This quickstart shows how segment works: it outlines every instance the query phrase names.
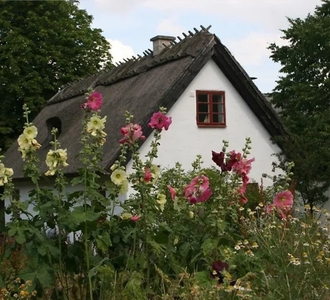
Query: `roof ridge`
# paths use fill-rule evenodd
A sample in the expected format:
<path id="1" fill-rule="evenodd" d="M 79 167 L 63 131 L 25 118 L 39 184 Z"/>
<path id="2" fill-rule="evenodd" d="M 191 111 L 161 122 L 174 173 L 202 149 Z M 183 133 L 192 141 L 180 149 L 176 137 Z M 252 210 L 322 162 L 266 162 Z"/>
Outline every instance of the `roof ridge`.
<path id="1" fill-rule="evenodd" d="M 47 101 L 47 104 L 51 104 L 60 101 L 66 100 L 74 97 L 86 93 L 88 89 L 94 88 L 99 85 L 107 85 L 136 75 L 147 70 L 165 63 L 179 59 L 186 56 L 195 56 L 200 49 L 191 49 L 194 48 L 185 45 L 186 41 L 199 35 L 205 33 L 210 33 L 211 24 L 207 27 L 200 25 L 201 29 L 193 28 L 194 32 L 188 30 L 188 33 L 182 32 L 182 37 L 177 36 L 177 41 L 175 40 L 165 47 L 162 52 L 155 56 L 153 55 L 153 51 L 149 48 L 143 52 L 143 56 L 137 53 L 137 57 L 133 56 L 129 58 L 124 58 L 123 61 L 119 61 L 113 64 L 113 68 L 101 70 L 95 74 L 91 74 L 71 82 L 62 87 L 51 99 Z"/>

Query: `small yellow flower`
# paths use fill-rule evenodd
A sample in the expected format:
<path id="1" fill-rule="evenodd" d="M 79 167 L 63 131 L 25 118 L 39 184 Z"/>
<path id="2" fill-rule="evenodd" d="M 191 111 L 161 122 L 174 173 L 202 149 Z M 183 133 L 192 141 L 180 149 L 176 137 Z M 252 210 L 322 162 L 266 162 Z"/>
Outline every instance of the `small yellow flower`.
<path id="1" fill-rule="evenodd" d="M 194 212 L 190 211 L 189 212 L 189 217 L 192 218 L 194 217 Z"/>
<path id="2" fill-rule="evenodd" d="M 159 194 L 157 200 L 157 202 L 159 205 L 160 210 L 163 211 L 164 209 L 164 208 L 166 201 L 166 196 L 163 194 Z"/>
<path id="3" fill-rule="evenodd" d="M 111 181 L 116 185 L 121 186 L 125 180 L 126 182 L 127 180 L 126 172 L 122 169 L 116 169 L 111 175 Z"/>

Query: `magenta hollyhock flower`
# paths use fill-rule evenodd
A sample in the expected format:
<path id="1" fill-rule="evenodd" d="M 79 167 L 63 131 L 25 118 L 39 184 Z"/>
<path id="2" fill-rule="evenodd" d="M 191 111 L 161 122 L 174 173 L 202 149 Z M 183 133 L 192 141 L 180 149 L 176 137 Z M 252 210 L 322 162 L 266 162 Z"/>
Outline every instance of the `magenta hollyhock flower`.
<path id="1" fill-rule="evenodd" d="M 176 196 L 176 190 L 171 186 L 169 185 L 167 186 L 171 195 L 172 200 L 174 200 Z"/>
<path id="2" fill-rule="evenodd" d="M 218 153 L 214 151 L 212 151 L 212 160 L 220 167 L 223 172 L 226 171 L 227 171 L 227 166 L 225 162 L 225 153 L 222 151 Z"/>
<path id="3" fill-rule="evenodd" d="M 137 222 L 140 218 L 141 217 L 137 215 L 133 215 L 131 218 L 132 221 Z"/>
<path id="4" fill-rule="evenodd" d="M 144 181 L 147 183 L 151 182 L 152 178 L 152 172 L 150 171 L 151 170 L 145 167 L 144 172 L 145 172 L 144 175 Z"/>
<path id="5" fill-rule="evenodd" d="M 91 110 L 95 111 L 99 110 L 100 106 L 101 106 L 103 101 L 103 97 L 101 93 L 95 91 L 88 96 L 87 101 L 87 105 Z"/>
<path id="6" fill-rule="evenodd" d="M 121 139 L 120 138 L 120 143 L 123 144 L 128 143 L 126 144 L 131 144 L 137 140 L 139 139 L 141 140 L 145 140 L 145 136 L 143 134 L 141 126 L 137 124 L 133 124 L 131 123 L 121 128 L 121 134 L 125 136 Z"/>
<path id="7" fill-rule="evenodd" d="M 204 202 L 208 200 L 212 194 L 212 192 L 210 188 L 209 187 L 209 180 L 206 176 L 202 175 L 198 175 L 200 176 L 197 176 L 186 186 L 184 190 L 185 196 L 190 202 L 191 204 L 195 204 L 200 202 Z"/>
<path id="8" fill-rule="evenodd" d="M 217 260 L 212 264 L 212 268 L 211 277 L 214 278 L 218 278 L 218 283 L 223 283 L 224 281 L 224 277 L 223 272 L 229 270 L 229 265 L 228 263 Z"/>
<path id="9" fill-rule="evenodd" d="M 150 123 L 148 124 L 151 128 L 161 130 L 163 129 L 168 130 L 169 127 L 172 122 L 172 118 L 167 116 L 161 112 L 157 112 L 156 114 L 155 112 L 151 118 Z"/>
<path id="10" fill-rule="evenodd" d="M 273 200 L 273 204 L 278 210 L 282 211 L 287 212 L 292 208 L 293 204 L 293 194 L 288 190 L 286 190 L 279 193 L 275 196 Z"/>

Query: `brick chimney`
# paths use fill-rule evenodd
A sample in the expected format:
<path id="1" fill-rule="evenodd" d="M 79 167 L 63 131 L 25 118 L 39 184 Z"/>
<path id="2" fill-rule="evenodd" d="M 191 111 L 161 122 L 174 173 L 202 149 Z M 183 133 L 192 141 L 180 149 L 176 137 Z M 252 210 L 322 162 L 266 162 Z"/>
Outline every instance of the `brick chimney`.
<path id="1" fill-rule="evenodd" d="M 153 42 L 153 55 L 155 56 L 159 54 L 165 47 L 170 45 L 172 41 L 176 40 L 174 39 L 176 38 L 172 36 L 168 36 L 158 35 L 154 37 L 149 40 Z"/>

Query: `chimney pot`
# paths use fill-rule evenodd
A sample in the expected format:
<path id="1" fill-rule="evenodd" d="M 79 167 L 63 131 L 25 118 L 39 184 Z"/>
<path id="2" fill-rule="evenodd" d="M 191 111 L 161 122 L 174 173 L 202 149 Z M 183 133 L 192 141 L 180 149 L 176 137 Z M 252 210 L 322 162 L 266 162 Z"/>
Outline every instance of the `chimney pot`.
<path id="1" fill-rule="evenodd" d="M 171 36 L 158 35 L 154 37 L 149 40 L 153 42 L 153 55 L 155 56 L 159 54 L 163 49 L 171 44 L 175 39 L 175 37 Z"/>

